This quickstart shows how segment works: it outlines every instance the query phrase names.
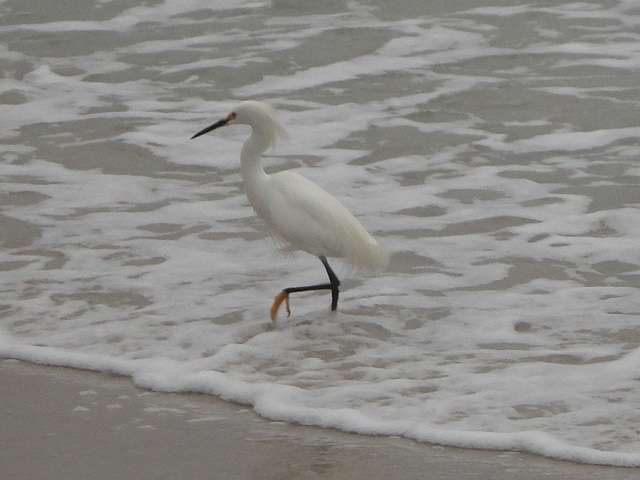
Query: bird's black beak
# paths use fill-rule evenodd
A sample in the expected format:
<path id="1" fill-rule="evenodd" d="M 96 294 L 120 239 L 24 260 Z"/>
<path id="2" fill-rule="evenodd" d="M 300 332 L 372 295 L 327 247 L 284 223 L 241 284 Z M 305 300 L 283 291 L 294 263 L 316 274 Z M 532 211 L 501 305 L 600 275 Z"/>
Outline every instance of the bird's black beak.
<path id="1" fill-rule="evenodd" d="M 227 118 L 220 120 L 209 126 L 203 129 L 191 137 L 191 139 L 194 139 L 211 131 L 220 127 L 224 126 L 229 122 L 230 118 L 228 116 Z"/>

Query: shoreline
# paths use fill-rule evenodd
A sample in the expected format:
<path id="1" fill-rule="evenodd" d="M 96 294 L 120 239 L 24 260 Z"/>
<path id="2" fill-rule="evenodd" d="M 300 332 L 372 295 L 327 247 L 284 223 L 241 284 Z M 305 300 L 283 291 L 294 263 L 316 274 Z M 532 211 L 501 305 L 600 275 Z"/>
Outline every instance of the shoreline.
<path id="1" fill-rule="evenodd" d="M 159 393 L 138 388 L 126 377 L 4 359 L 0 363 L 0 402 L 3 428 L 0 434 L 0 461 L 7 480 L 62 479 L 75 478 L 96 479 L 129 478 L 138 480 L 168 478 L 194 479 L 213 478 L 217 480 L 291 478 L 374 480 L 394 478 L 411 479 L 431 478 L 464 480 L 481 478 L 510 479 L 519 476 L 529 479 L 631 480 L 637 477 L 637 469 L 576 464 L 522 453 L 459 449 L 418 443 L 404 438 L 364 436 L 332 430 L 265 420 L 249 409 L 207 395 Z"/>

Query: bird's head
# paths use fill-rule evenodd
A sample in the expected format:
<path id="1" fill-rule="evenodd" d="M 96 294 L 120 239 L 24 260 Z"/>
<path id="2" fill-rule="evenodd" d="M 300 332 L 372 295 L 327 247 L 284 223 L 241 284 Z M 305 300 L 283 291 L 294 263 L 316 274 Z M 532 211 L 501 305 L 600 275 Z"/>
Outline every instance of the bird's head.
<path id="1" fill-rule="evenodd" d="M 201 130 L 190 138 L 193 139 L 224 126 L 236 124 L 243 124 L 251 126 L 255 130 L 259 131 L 267 140 L 269 145 L 273 145 L 276 141 L 278 137 L 286 138 L 287 134 L 283 127 L 277 122 L 275 110 L 269 106 L 261 102 L 255 101 L 245 101 L 224 118 Z"/>

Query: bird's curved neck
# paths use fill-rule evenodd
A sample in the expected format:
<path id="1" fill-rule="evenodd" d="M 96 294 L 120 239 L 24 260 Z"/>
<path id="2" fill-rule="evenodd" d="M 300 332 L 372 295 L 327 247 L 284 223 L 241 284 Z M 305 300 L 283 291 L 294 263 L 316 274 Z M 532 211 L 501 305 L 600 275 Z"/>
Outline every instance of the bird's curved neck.
<path id="1" fill-rule="evenodd" d="M 242 152 L 242 158 L 249 157 L 254 157 L 259 159 L 261 155 L 269 146 L 269 141 L 267 137 L 264 132 L 260 129 L 252 126 L 252 135 L 248 138 L 243 147 Z"/>
<path id="2" fill-rule="evenodd" d="M 253 132 L 249 139 L 244 144 L 241 154 L 241 171 L 243 180 L 249 191 L 253 185 L 263 179 L 267 176 L 261 164 L 261 155 L 268 147 L 269 143 L 264 135 L 254 127 Z"/>

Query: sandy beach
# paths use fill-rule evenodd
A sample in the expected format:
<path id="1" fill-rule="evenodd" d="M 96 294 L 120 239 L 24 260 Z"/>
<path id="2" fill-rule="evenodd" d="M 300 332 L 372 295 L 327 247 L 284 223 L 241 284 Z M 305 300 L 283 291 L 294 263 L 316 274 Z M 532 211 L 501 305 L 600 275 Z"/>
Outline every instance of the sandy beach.
<path id="1" fill-rule="evenodd" d="M 133 386 L 129 379 L 69 369 L 46 367 L 4 359 L 0 364 L 0 404 L 3 427 L 0 434 L 0 462 L 5 480 L 110 479 L 276 479 L 474 479 L 614 479 L 619 480 L 637 478 L 637 469 L 598 467 L 572 464 L 519 453 L 474 451 L 419 444 L 405 439 L 354 435 L 329 430 L 265 421 L 245 408 L 202 395 L 166 394 L 146 391 Z"/>

